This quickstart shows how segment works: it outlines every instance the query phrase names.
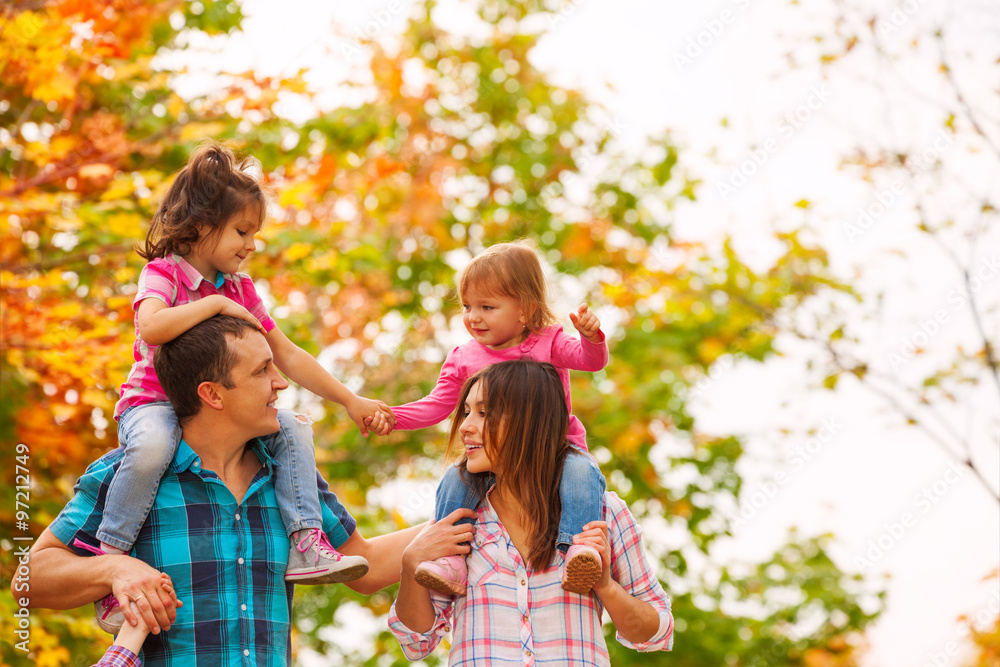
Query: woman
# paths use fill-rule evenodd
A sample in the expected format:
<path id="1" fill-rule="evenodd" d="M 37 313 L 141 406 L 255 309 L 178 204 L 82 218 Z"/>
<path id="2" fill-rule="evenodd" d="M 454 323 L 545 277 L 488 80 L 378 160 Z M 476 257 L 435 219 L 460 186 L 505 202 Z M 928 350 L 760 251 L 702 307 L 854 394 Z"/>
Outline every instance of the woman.
<path id="1" fill-rule="evenodd" d="M 565 456 L 576 456 L 567 440 L 568 418 L 558 372 L 551 365 L 521 359 L 487 367 L 466 381 L 451 432 L 451 444 L 459 434 L 466 452 L 458 467 L 483 499 L 476 514 L 475 535 L 468 558 L 469 584 L 466 597 L 445 596 L 416 584 L 413 573 L 433 546 L 460 541 L 469 527 L 454 524 L 470 510 L 460 510 L 425 528 L 404 551 L 400 591 L 390 616 L 390 626 L 410 660 L 426 657 L 447 633 L 454 631 L 449 664 L 534 664 L 535 659 L 567 665 L 609 665 L 601 624 L 602 609 L 607 609 L 622 644 L 643 651 L 671 649 L 673 624 L 669 600 L 643 556 L 639 528 L 623 501 L 612 493 L 605 494 L 604 520 L 588 523 L 573 543 L 593 546 L 601 556 L 601 577 L 587 596 L 565 591 L 560 586 L 560 565 L 565 556 L 554 547 L 559 517 L 559 476 Z"/>

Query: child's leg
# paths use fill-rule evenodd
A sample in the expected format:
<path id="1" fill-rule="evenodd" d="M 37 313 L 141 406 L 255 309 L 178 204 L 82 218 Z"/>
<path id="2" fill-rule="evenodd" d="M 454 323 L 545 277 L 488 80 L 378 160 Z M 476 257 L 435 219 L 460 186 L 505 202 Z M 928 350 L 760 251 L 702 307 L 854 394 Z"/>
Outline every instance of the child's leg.
<path id="1" fill-rule="evenodd" d="M 280 410 L 278 414 L 279 432 L 261 439 L 277 464 L 275 472 L 275 495 L 287 532 L 292 541 L 284 580 L 300 584 L 335 583 L 356 580 L 368 572 L 368 562 L 361 556 L 344 556 L 334 549 L 322 527 L 322 513 L 318 492 L 312 419 L 288 410 Z"/>
<path id="2" fill-rule="evenodd" d="M 278 410 L 279 431 L 261 439 L 278 466 L 275 472 L 275 492 L 280 512 L 289 536 L 300 530 L 322 528 L 322 517 L 317 488 L 314 437 L 311 418 L 296 413 L 290 410 Z"/>
<path id="3" fill-rule="evenodd" d="M 560 486 L 561 513 L 557 548 L 565 554 L 561 585 L 564 590 L 580 594 L 588 594 L 602 574 L 602 564 L 600 554 L 592 547 L 585 545 L 572 545 L 573 536 L 581 532 L 586 523 L 602 519 L 604 511 L 604 493 L 606 483 L 595 460 L 587 453 L 574 449 L 565 459 Z"/>
<path id="4" fill-rule="evenodd" d="M 596 462 L 590 454 L 574 448 L 565 459 L 560 485 L 560 497 L 562 509 L 556 546 L 565 553 L 571 544 L 574 536 L 583 531 L 583 526 L 589 522 L 603 519 L 606 482 Z"/>
<path id="5" fill-rule="evenodd" d="M 452 555 L 420 563 L 415 570 L 414 579 L 420 585 L 447 595 L 465 595 L 468 584 L 468 573 L 464 555 Z M 439 484 L 436 495 L 435 512 L 435 519 L 440 520 L 456 510 L 464 508 L 475 510 L 480 502 L 475 490 L 466 482 L 457 466 L 450 466 Z M 475 519 L 461 518 L 456 524 L 475 524 Z"/>
<path id="6" fill-rule="evenodd" d="M 134 407 L 123 415 L 119 425 L 119 441 L 125 446 L 125 455 L 111 482 L 106 496 L 102 521 L 97 533 L 98 539 L 104 544 L 126 552 L 131 549 L 152 506 L 162 477 L 174 456 L 181 437 L 180 429 L 174 411 L 169 403 L 160 402 Z"/>
<path id="7" fill-rule="evenodd" d="M 478 507 L 480 501 L 475 491 L 463 478 L 458 466 L 449 466 L 436 491 L 435 512 L 435 520 L 439 520 L 447 516 L 456 510 L 464 508 L 474 510 Z M 463 518 L 455 523 L 460 524 L 473 524 L 475 519 Z"/>

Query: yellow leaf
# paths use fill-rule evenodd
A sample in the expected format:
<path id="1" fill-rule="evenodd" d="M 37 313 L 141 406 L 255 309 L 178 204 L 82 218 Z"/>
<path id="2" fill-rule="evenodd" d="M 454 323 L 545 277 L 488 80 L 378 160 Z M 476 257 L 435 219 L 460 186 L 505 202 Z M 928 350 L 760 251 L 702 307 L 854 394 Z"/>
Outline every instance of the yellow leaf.
<path id="1" fill-rule="evenodd" d="M 223 132 L 228 126 L 223 123 L 204 122 L 206 123 L 189 123 L 184 126 L 181 132 L 181 141 L 186 143 L 191 141 L 208 137 L 215 137 Z"/>

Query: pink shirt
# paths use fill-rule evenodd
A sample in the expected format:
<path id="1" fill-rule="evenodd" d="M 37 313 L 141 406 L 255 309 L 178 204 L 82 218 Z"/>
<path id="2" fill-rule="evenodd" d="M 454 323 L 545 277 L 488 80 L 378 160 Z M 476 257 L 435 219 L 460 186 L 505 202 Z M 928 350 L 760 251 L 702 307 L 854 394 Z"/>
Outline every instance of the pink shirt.
<path id="1" fill-rule="evenodd" d="M 162 300 L 169 307 L 180 306 L 214 294 L 221 294 L 245 307 L 259 320 L 266 331 L 270 332 L 275 326 L 273 319 L 269 316 L 249 276 L 241 273 L 220 275 L 215 285 L 208 281 L 182 257 L 173 254 L 168 257 L 154 260 L 146 265 L 141 272 L 134 304 L 136 333 L 133 355 L 135 361 L 125 382 L 121 387 L 121 397 L 116 406 L 114 417 L 118 419 L 128 408 L 149 403 L 168 401 L 156 376 L 153 361 L 156 345 L 150 345 L 143 341 L 138 326 L 137 313 L 140 302 L 148 297 Z"/>
<path id="2" fill-rule="evenodd" d="M 570 414 L 568 439 L 573 444 L 587 451 L 585 427 L 572 413 L 569 370 L 596 371 L 603 369 L 608 364 L 609 354 L 603 331 L 600 343 L 593 343 L 584 338 L 567 335 L 558 324 L 530 334 L 521 345 L 500 350 L 493 350 L 473 340 L 455 348 L 448 354 L 436 386 L 429 395 L 422 399 L 392 409 L 396 417 L 396 429 L 411 430 L 427 427 L 439 423 L 450 416 L 455 409 L 465 380 L 486 366 L 508 360 L 528 359 L 554 364 L 563 383 L 567 409 Z"/>
<path id="3" fill-rule="evenodd" d="M 451 635 L 449 666 L 496 665 L 554 665 L 579 667 L 610 666 L 602 624 L 603 607 L 597 594 L 580 595 L 561 590 L 560 566 L 566 555 L 558 551 L 549 567 L 535 571 L 526 565 L 488 499 L 479 505 L 473 547 L 466 559 L 469 574 L 467 596 L 446 596 L 432 591 L 430 595 L 435 614 L 433 626 L 423 634 L 409 629 L 397 616 L 395 603 L 390 611 L 389 625 L 407 658 L 414 661 L 428 656 L 443 639 Z M 653 606 L 660 619 L 658 630 L 645 642 L 631 643 L 618 634 L 619 643 L 641 652 L 671 650 L 673 641 L 673 619 L 670 600 L 649 564 L 642 548 L 641 529 L 625 504 L 615 493 L 606 493 L 605 512 L 611 549 L 611 575 L 629 594 Z"/>

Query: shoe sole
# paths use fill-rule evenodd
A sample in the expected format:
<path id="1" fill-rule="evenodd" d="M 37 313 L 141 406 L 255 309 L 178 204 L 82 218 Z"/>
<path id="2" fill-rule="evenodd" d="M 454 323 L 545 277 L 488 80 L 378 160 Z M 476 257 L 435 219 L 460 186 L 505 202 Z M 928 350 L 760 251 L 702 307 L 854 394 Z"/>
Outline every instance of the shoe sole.
<path id="1" fill-rule="evenodd" d="M 426 588 L 448 595 L 465 596 L 467 585 L 448 580 L 439 576 L 423 570 L 418 570 L 414 576 L 414 580 L 420 585 Z"/>
<path id="2" fill-rule="evenodd" d="M 286 572 L 284 580 L 291 583 L 306 585 L 314 585 L 350 582 L 361 578 L 369 571 L 369 565 L 363 563 L 331 572 L 317 572 L 313 570 L 302 570 Z"/>
<path id="3" fill-rule="evenodd" d="M 561 586 L 563 590 L 580 594 L 586 594 L 591 592 L 593 585 L 599 581 L 602 571 L 601 562 L 590 555 L 578 555 L 567 563 L 564 579 Z"/>

